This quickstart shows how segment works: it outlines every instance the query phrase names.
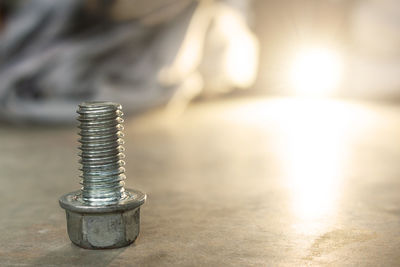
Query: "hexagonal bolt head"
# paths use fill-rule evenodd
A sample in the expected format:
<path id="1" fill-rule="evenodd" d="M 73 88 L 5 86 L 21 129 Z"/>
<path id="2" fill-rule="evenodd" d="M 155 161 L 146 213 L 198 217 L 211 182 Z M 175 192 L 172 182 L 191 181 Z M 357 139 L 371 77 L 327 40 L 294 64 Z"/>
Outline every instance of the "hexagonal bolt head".
<path id="1" fill-rule="evenodd" d="M 98 213 L 100 214 L 80 213 L 66 210 L 67 226 L 68 234 L 72 242 L 80 247 L 92 249 L 107 248 L 116 248 L 126 246 L 134 242 L 139 234 L 140 208 L 135 208 L 137 209 L 108 213 Z"/>
<path id="2" fill-rule="evenodd" d="M 62 196 L 59 200 L 59 204 L 66 211 L 67 225 L 67 230 L 71 241 L 75 244 L 83 248 L 94 249 L 117 248 L 126 246 L 134 242 L 139 234 L 140 216 L 140 206 L 146 201 L 146 194 L 136 190 L 130 189 L 126 191 L 127 197 L 121 200 L 118 204 L 101 206 L 91 206 L 82 201 L 80 191 L 71 192 Z"/>

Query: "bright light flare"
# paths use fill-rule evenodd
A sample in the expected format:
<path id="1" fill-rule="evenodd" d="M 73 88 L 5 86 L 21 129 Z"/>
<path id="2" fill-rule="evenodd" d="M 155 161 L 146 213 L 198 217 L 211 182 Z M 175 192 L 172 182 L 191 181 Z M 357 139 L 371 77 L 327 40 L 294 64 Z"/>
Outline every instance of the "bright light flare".
<path id="1" fill-rule="evenodd" d="M 340 102 L 335 102 L 319 100 L 303 100 L 301 101 L 293 101 L 285 113 L 280 113 L 281 122 L 279 124 L 283 145 L 280 150 L 282 157 L 283 169 L 286 170 L 287 180 L 291 193 L 294 214 L 301 220 L 310 221 L 327 218 L 335 213 L 336 206 L 340 191 L 340 185 L 344 170 L 344 164 L 347 156 L 346 145 L 349 133 L 348 112 L 348 107 Z"/>
<path id="2" fill-rule="evenodd" d="M 339 54 L 333 50 L 321 48 L 314 48 L 310 49 L 302 49 L 295 57 L 290 71 L 290 80 L 293 88 L 297 94 L 304 95 L 324 96 L 331 95 L 341 82 L 343 69 L 342 60 Z"/>

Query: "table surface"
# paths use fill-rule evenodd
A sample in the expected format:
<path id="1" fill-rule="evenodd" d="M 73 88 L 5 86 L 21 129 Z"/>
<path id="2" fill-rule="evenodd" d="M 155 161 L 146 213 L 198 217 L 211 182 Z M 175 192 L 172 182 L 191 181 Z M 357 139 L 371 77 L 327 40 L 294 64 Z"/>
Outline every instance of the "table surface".
<path id="1" fill-rule="evenodd" d="M 0 126 L 0 262 L 2 266 L 44 265 L 49 266 L 115 266 L 124 265 L 147 266 L 264 266 L 335 265 L 392 266 L 400 264 L 400 106 L 390 104 L 318 99 L 254 98 L 249 97 L 191 105 L 182 115 L 172 110 L 168 112 L 155 112 L 136 118 L 129 118 L 125 124 L 127 186 L 145 191 L 148 195 L 148 200 L 141 210 L 141 234 L 134 244 L 126 248 L 109 250 L 85 250 L 72 245 L 66 233 L 65 213 L 58 205 L 58 198 L 64 193 L 79 189 L 76 128 L 24 127 Z"/>

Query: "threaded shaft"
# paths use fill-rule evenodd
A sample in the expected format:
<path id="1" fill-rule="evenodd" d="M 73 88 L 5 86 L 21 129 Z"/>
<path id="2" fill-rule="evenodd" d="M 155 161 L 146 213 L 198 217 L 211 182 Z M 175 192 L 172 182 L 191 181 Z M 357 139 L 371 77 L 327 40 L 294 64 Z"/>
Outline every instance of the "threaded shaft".
<path id="1" fill-rule="evenodd" d="M 78 114 L 80 141 L 80 160 L 81 168 L 82 200 L 89 205 L 109 205 L 118 203 L 118 201 L 126 197 L 124 186 L 125 173 L 123 157 L 124 158 L 122 143 L 123 144 L 122 123 L 123 121 L 122 116 L 121 105 L 109 102 L 85 102 L 79 105 Z"/>

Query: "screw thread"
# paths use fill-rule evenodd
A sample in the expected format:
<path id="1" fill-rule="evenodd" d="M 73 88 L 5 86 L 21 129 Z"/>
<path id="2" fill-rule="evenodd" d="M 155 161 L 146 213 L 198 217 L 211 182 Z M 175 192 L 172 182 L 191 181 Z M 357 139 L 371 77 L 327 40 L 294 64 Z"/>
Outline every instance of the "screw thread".
<path id="1" fill-rule="evenodd" d="M 124 187 L 125 173 L 123 157 L 124 158 L 122 143 L 123 131 L 121 105 L 109 102 L 85 102 L 79 105 L 78 114 L 80 142 L 80 161 L 82 174 L 81 175 L 81 195 L 83 202 L 89 205 L 108 205 L 115 204 L 126 197 L 126 193 Z"/>

